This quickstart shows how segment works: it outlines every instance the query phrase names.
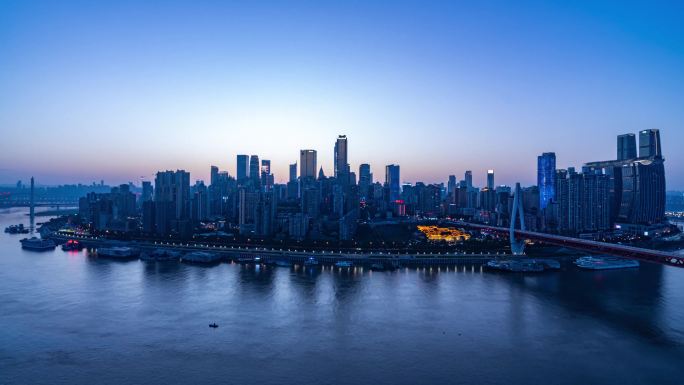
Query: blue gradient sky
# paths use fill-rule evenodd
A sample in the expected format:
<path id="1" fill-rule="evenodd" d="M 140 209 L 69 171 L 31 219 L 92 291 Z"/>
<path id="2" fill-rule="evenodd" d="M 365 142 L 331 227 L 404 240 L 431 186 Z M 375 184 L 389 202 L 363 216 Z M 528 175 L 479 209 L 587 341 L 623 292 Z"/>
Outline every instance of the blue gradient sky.
<path id="1" fill-rule="evenodd" d="M 137 180 L 158 170 L 182 168 L 191 171 L 193 179 L 207 179 L 211 163 L 234 174 L 236 153 L 257 154 L 270 160 L 278 181 L 287 178 L 287 164 L 297 161 L 299 148 L 315 148 L 326 173 L 331 174 L 333 145 L 337 134 L 348 134 L 351 168 L 369 162 L 377 180 L 383 178 L 384 164 L 400 163 L 403 181 L 439 182 L 472 168 L 476 184 L 483 185 L 487 168 L 496 169 L 497 183 L 535 183 L 536 156 L 543 151 L 556 151 L 559 167 L 581 166 L 582 162 L 615 158 L 615 135 L 653 127 L 661 129 L 669 189 L 684 188 L 684 2 L 483 2 L 259 2 L 225 2 L 23 1 L 0 1 L 0 183 L 11 183 L 34 174 L 41 183 L 105 181 L 115 183 Z"/>

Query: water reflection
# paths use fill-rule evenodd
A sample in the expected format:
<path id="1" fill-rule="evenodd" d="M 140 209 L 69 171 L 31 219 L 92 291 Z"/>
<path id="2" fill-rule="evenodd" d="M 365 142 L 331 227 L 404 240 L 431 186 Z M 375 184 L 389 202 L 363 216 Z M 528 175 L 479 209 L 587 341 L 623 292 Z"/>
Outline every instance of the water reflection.
<path id="1" fill-rule="evenodd" d="M 439 383 L 534 383 L 540 378 L 557 380 L 559 384 L 587 383 L 588 377 L 602 383 L 676 383 L 684 356 L 684 270 L 646 264 L 633 271 L 585 272 L 568 265 L 561 271 L 535 275 L 486 273 L 477 265 L 424 268 L 406 268 L 385 272 L 324 266 L 313 268 L 298 265 L 290 268 L 222 263 L 211 268 L 174 262 L 117 261 L 98 258 L 88 251 L 37 254 L 20 250 L 17 237 L 0 236 L 0 329 L 0 384 L 8 373 L 15 383 L 89 383 L 96 377 L 99 383 L 210 383 L 225 382 L 266 384 L 373 383 L 392 384 Z M 46 359 L 63 350 L 69 359 Z M 216 331 L 207 327 L 210 321 L 221 325 Z M 79 363 L 79 372 L 68 362 Z"/>
<path id="2" fill-rule="evenodd" d="M 666 345 L 677 345 L 683 343 L 669 337 L 661 325 L 661 318 L 663 301 L 662 284 L 664 266 L 644 263 L 639 269 L 604 271 L 581 271 L 565 265 L 566 272 L 537 275 L 535 276 L 523 275 L 497 274 L 498 278 L 510 284 L 511 302 L 516 301 L 521 297 L 515 294 L 522 292 L 532 294 L 537 300 L 550 301 L 563 307 L 574 314 L 600 320 L 614 328 L 618 328 L 656 343 Z M 516 306 L 512 307 L 516 313 L 511 315 L 511 320 L 518 320 L 523 317 L 517 312 L 528 311 L 523 303 L 516 302 Z"/>

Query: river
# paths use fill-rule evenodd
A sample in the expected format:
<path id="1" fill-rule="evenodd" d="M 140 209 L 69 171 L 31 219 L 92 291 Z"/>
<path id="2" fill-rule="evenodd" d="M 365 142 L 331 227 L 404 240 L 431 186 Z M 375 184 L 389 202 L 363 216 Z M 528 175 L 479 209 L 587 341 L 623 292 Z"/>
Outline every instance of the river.
<path id="1" fill-rule="evenodd" d="M 643 263 L 639 269 L 600 272 L 580 271 L 566 264 L 562 271 L 532 275 L 489 273 L 476 266 L 461 266 L 457 269 L 407 269 L 391 272 L 354 271 L 347 273 L 328 268 L 314 271 L 297 268 L 243 266 L 225 263 L 211 267 L 137 261 L 121 262 L 95 258 L 86 252 L 31 252 L 20 249 L 20 235 L 1 234 L 0 239 L 0 384 L 123 384 L 482 384 L 682 384 L 684 372 L 684 269 Z M 28 224 L 27 209 L 0 210 L 0 227 L 21 223 Z M 214 330 L 207 325 L 214 321 L 220 326 Z"/>

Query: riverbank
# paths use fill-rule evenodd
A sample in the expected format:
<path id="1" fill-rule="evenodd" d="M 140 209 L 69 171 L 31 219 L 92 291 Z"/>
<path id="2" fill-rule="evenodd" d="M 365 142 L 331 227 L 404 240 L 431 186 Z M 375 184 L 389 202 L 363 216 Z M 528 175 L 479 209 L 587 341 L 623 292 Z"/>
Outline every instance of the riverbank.
<path id="1" fill-rule="evenodd" d="M 220 260 L 237 262 L 258 258 L 265 262 L 284 261 L 295 264 L 303 264 L 308 258 L 312 257 L 324 264 L 334 264 L 341 261 L 349 261 L 355 265 L 368 266 L 375 264 L 391 265 L 398 267 L 418 267 L 445 266 L 465 264 L 483 264 L 492 259 L 510 257 L 510 254 L 500 253 L 449 253 L 445 252 L 433 253 L 394 253 L 371 251 L 344 251 L 316 250 L 312 249 L 302 250 L 262 247 L 249 247 L 222 245 L 213 245 L 195 242 L 165 242 L 123 241 L 98 238 L 75 234 L 66 234 L 57 232 L 49 236 L 58 243 L 63 243 L 70 239 L 77 239 L 85 246 L 89 248 L 112 247 L 130 247 L 146 253 L 161 249 L 171 250 L 181 253 L 187 253 L 200 251 L 214 253 L 220 255 Z"/>

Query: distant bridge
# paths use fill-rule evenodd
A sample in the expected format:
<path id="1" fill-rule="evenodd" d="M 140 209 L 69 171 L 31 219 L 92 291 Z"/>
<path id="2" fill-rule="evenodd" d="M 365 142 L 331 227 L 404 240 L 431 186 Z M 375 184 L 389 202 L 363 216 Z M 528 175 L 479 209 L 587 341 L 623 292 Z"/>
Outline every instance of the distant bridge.
<path id="1" fill-rule="evenodd" d="M 78 206 L 78 200 L 69 199 L 59 200 L 41 200 L 37 199 L 34 204 L 35 207 L 48 207 L 71 206 Z M 0 200 L 0 207 L 30 207 L 31 205 L 30 200 Z"/>
<path id="2" fill-rule="evenodd" d="M 601 242 L 557 235 L 521 230 L 512 230 L 508 228 L 470 223 L 468 222 L 457 221 L 452 224 L 464 227 L 490 231 L 498 234 L 510 236 L 511 233 L 515 239 L 520 240 L 526 239 L 588 252 L 608 254 L 616 256 L 679 267 L 684 267 L 684 257 L 674 253 L 611 243 Z M 513 239 L 512 242 L 520 242 Z"/>

